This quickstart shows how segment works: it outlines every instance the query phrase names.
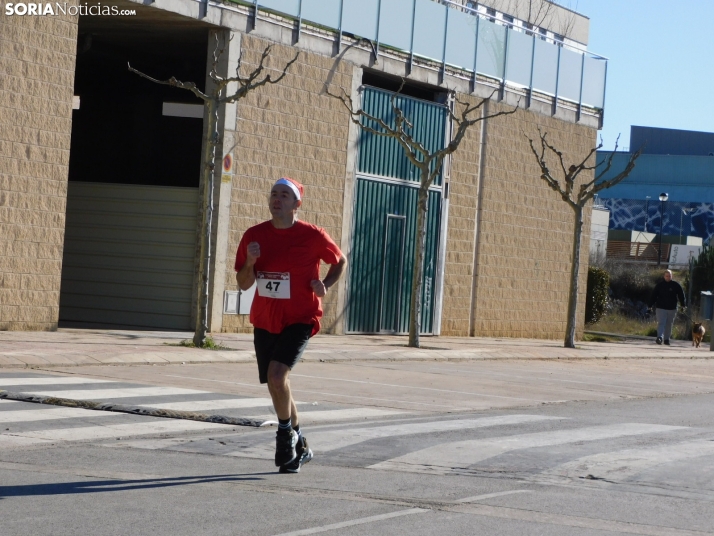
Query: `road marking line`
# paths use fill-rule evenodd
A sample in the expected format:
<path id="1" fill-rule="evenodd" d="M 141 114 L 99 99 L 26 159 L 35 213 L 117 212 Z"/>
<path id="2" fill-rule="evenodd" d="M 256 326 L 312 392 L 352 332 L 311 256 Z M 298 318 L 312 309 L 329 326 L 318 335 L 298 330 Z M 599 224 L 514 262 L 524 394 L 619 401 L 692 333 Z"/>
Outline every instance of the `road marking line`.
<path id="1" fill-rule="evenodd" d="M 91 418 L 119 415 L 121 413 L 105 412 L 100 412 L 78 408 L 74 408 L 55 407 L 44 409 L 30 409 L 14 411 L 6 411 L 0 412 L 0 423 L 15 423 L 62 419 L 79 418 Z"/>
<path id="2" fill-rule="evenodd" d="M 556 417 L 536 415 L 506 415 L 501 416 L 431 422 L 409 423 L 385 426 L 378 426 L 366 428 L 350 428 L 347 432 L 342 430 L 311 433 L 311 443 L 316 445 L 316 451 L 323 452 L 337 449 L 375 439 L 398 436 L 411 435 L 488 427 L 501 426 L 560 419 Z"/>
<path id="3" fill-rule="evenodd" d="M 115 381 L 94 379 L 77 377 L 24 377 L 20 378 L 16 377 L 8 378 L 0 378 L 0 388 L 7 386 L 30 385 L 71 385 L 101 383 L 101 384 L 112 383 L 120 383 Z"/>
<path id="4" fill-rule="evenodd" d="M 355 419 L 362 419 L 398 415 L 404 415 L 407 411 L 393 410 L 383 410 L 372 408 L 352 408 L 348 409 L 315 411 L 301 411 L 299 414 L 299 420 L 300 424 L 315 424 L 333 421 Z M 259 420 L 275 420 L 275 415 L 263 415 L 259 416 L 250 416 L 245 418 Z"/>
<path id="5" fill-rule="evenodd" d="M 476 393 L 460 391 L 441 389 L 421 387 L 399 384 L 390 384 L 366 381 L 365 381 L 326 377 L 295 374 L 291 376 L 334 381 L 384 386 L 396 388 L 411 389 L 460 394 L 489 398 L 495 398 L 541 402 L 547 402 L 547 401 L 528 398 Z"/>
<path id="6" fill-rule="evenodd" d="M 134 436 L 150 434 L 177 433 L 205 430 L 220 430 L 227 431 L 232 429 L 227 425 L 194 421 L 161 419 L 153 422 L 147 422 L 116 424 L 109 423 L 102 426 L 81 427 L 22 432 L 18 433 L 0 433 L 0 447 L 45 443 L 49 441 L 60 442 L 107 439 L 125 436 Z"/>
<path id="7" fill-rule="evenodd" d="M 169 387 L 142 387 L 140 388 L 106 389 L 70 390 L 60 391 L 32 391 L 27 394 L 73 399 L 86 400 L 112 399 L 121 398 L 133 398 L 159 396 L 186 395 L 201 394 L 215 394 L 209 392 L 189 389 Z"/>
<path id="8" fill-rule="evenodd" d="M 507 416 L 488 417 L 473 419 L 412 423 L 364 428 L 351 428 L 347 430 L 321 431 L 312 431 L 308 432 L 311 448 L 318 453 L 322 453 L 343 448 L 371 440 L 390 437 L 421 434 L 517 424 L 547 420 L 560 419 L 560 417 L 555 417 L 535 415 L 511 415 Z M 226 454 L 231 456 L 260 458 L 272 456 L 275 446 L 272 442 L 248 447 Z M 300 414 L 302 419 L 306 412 Z"/>
<path id="9" fill-rule="evenodd" d="M 467 411 L 473 409 L 468 407 L 456 407 L 452 405 L 435 404 L 413 401 L 405 402 L 404 400 L 379 398 L 366 396 L 348 395 L 337 393 L 330 393 L 318 391 L 292 388 L 292 393 L 308 393 L 345 398 L 350 398 L 366 400 L 370 401 L 393 402 L 400 404 L 408 404 L 411 406 L 418 405 L 423 406 L 449 408 L 454 411 Z M 177 375 L 166 375 L 164 376 L 198 380 L 208 382 L 224 383 L 228 384 L 244 386 L 252 388 L 265 389 L 265 386 L 237 382 L 194 378 Z"/>
<path id="10" fill-rule="evenodd" d="M 427 509 L 415 508 L 385 514 L 367 517 L 318 527 L 279 534 L 278 536 L 301 536 L 314 534 L 348 527 L 370 523 L 403 516 L 408 515 L 422 513 L 431 511 Z"/>
<path id="11" fill-rule="evenodd" d="M 486 494 L 465 498 L 455 501 L 457 503 L 471 503 L 479 501 L 513 494 L 526 493 L 530 493 L 532 490 L 511 490 L 513 491 L 508 491 Z"/>
<path id="12" fill-rule="evenodd" d="M 222 409 L 239 409 L 244 408 L 267 407 L 272 408 L 273 404 L 271 398 L 243 398 L 241 399 L 209 400 L 147 404 L 141 404 L 140 407 L 149 407 L 158 409 L 162 409 L 182 411 L 200 411 Z M 297 405 L 306 404 L 303 402 L 296 402 Z"/>
<path id="13" fill-rule="evenodd" d="M 650 468 L 689 459 L 714 455 L 714 440 L 693 440 L 648 448 L 632 449 L 610 452 L 605 452 L 583 457 L 552 468 L 539 475 L 552 476 L 572 479 L 584 477 L 590 475 L 604 480 L 622 482 Z"/>
<path id="14" fill-rule="evenodd" d="M 630 423 L 618 424 L 575 429 L 535 433 L 475 440 L 460 441 L 442 444 L 408 454 L 369 466 L 368 468 L 439 474 L 448 474 L 459 469 L 465 469 L 487 459 L 516 450 L 614 438 L 674 431 L 686 429 L 685 427 Z"/>

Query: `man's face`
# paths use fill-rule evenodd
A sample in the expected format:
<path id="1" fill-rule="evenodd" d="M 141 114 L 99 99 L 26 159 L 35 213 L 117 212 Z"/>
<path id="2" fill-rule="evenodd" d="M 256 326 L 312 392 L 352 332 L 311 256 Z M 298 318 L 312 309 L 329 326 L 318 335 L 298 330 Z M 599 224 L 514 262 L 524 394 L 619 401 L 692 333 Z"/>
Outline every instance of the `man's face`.
<path id="1" fill-rule="evenodd" d="M 672 280 L 672 276 L 670 272 L 669 273 L 668 271 L 664 273 L 664 280 L 668 282 Z"/>
<path id="2" fill-rule="evenodd" d="M 269 207 L 272 217 L 284 218 L 292 215 L 297 211 L 301 204 L 301 201 L 297 200 L 295 195 L 291 188 L 282 184 L 278 184 L 272 188 L 269 199 Z"/>

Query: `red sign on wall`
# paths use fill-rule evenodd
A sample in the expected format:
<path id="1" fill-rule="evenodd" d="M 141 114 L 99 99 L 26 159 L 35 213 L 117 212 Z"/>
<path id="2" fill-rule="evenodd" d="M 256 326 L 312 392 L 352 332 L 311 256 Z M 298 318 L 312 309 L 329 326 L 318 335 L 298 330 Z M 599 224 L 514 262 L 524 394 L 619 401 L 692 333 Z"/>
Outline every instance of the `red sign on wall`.
<path id="1" fill-rule="evenodd" d="M 233 158 L 231 154 L 227 154 L 224 156 L 223 163 L 223 172 L 226 173 L 230 173 L 232 172 L 233 162 Z"/>

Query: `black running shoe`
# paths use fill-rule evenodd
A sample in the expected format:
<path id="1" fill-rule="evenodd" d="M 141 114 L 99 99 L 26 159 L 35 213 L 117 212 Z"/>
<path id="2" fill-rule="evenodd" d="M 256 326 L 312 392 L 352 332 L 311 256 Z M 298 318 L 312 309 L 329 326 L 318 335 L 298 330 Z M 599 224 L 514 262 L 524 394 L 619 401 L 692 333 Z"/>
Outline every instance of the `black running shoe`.
<path id="1" fill-rule="evenodd" d="M 280 467 L 293 461 L 297 458 L 296 447 L 298 436 L 292 429 L 288 432 L 277 432 L 276 437 L 276 442 L 275 465 Z"/>
<path id="2" fill-rule="evenodd" d="M 657 337 L 656 342 L 659 345 L 661 345 L 663 341 L 662 337 Z"/>
<path id="3" fill-rule="evenodd" d="M 668 345 L 668 346 L 670 345 L 670 341 L 667 339 L 668 340 L 664 340 L 664 345 Z"/>
<path id="4" fill-rule="evenodd" d="M 279 472 L 282 473 L 298 473 L 303 465 L 309 462 L 313 458 L 313 454 L 304 436 L 298 441 L 296 448 L 297 455 L 294 460 L 280 467 Z"/>

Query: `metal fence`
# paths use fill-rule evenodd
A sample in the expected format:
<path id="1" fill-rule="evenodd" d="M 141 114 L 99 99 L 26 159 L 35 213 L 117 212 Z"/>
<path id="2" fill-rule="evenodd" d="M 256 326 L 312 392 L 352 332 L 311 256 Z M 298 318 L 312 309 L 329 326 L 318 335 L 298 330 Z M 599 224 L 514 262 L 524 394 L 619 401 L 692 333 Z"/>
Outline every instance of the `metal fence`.
<path id="1" fill-rule="evenodd" d="M 298 35 L 304 21 L 335 31 L 341 36 L 345 33 L 371 40 L 378 55 L 381 45 L 409 54 L 411 63 L 414 55 L 441 63 L 443 72 L 447 65 L 473 74 L 477 73 L 511 85 L 532 90 L 576 103 L 598 109 L 604 108 L 607 61 L 604 57 L 546 41 L 520 28 L 495 23 L 477 13 L 454 9 L 432 0 L 232 0 L 235 2 L 253 7 L 256 14 L 261 10 L 278 13 L 297 21 Z"/>

